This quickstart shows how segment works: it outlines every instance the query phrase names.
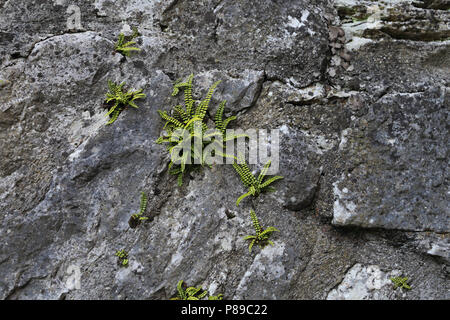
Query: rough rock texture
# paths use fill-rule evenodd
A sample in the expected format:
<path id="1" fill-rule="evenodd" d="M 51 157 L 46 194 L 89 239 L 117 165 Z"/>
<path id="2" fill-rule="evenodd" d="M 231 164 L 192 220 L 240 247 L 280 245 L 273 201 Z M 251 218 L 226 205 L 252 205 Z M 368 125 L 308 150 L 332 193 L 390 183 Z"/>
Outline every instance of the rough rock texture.
<path id="1" fill-rule="evenodd" d="M 378 266 L 374 265 L 365 267 L 360 264 L 356 264 L 349 270 L 340 284 L 328 294 L 327 299 L 330 300 L 349 300 L 362 299 L 367 300 L 371 299 L 382 300 L 396 299 L 395 295 L 403 294 L 405 297 L 405 289 L 392 290 L 393 285 L 390 278 L 401 276 L 401 271 L 396 270 L 386 273 L 381 270 Z"/>
<path id="2" fill-rule="evenodd" d="M 177 280 L 208 289 L 211 294 L 223 293 L 226 299 L 449 299 L 450 228 L 448 151 L 450 39 L 448 1 L 376 1 L 351 0 L 251 1 L 186 0 L 106 1 L 17 1 L 0 0 L 0 299 L 167 299 L 175 294 Z M 274 185 L 278 191 L 245 200 L 236 208 L 235 201 L 245 191 L 231 165 L 218 165 L 191 174 L 180 189 L 167 171 L 167 155 L 164 147 L 154 143 L 164 126 L 156 110 L 168 110 L 180 100 L 170 96 L 173 82 L 194 72 L 194 94 L 199 99 L 214 81 L 223 79 L 212 100 L 211 116 L 222 99 L 228 100 L 226 115 L 238 115 L 233 128 L 280 129 L 280 174 L 286 177 Z M 125 110 L 114 124 L 108 127 L 103 105 L 107 79 L 126 82 L 131 88 L 142 88 L 148 97 L 138 101 L 139 109 Z M 252 232 L 249 212 L 253 207 L 263 225 L 279 228 L 273 239 L 275 245 L 249 252 L 243 237 Z M 142 51 L 126 58 L 113 51 L 119 31 L 130 32 L 135 25 L 141 34 L 136 40 Z M 141 190 L 149 194 L 148 221 L 131 230 L 127 219 L 137 211 Z M 407 276 L 413 289 L 409 291 L 393 290 L 388 279 L 391 275 Z M 119 248 L 129 251 L 129 268 L 120 268 L 114 254 Z"/>

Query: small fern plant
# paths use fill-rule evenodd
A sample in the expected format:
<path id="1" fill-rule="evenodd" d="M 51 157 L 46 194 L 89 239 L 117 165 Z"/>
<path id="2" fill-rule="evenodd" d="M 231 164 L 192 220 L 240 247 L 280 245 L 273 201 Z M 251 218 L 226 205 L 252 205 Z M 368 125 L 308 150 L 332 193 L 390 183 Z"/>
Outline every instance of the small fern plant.
<path id="1" fill-rule="evenodd" d="M 221 81 L 218 81 L 213 84 L 208 91 L 207 96 L 197 106 L 192 94 L 192 88 L 193 74 L 191 74 L 185 82 L 178 80 L 175 82 L 172 96 L 176 96 L 179 92 L 180 88 L 184 88 L 184 96 L 185 106 L 179 105 L 175 106 L 171 115 L 164 111 L 158 110 L 158 112 L 161 118 L 166 121 L 164 128 L 167 129 L 169 134 L 176 129 L 184 129 L 186 125 L 193 126 L 193 120 L 201 122 L 202 128 L 205 132 L 207 130 L 207 126 L 205 122 L 205 116 L 214 91 Z M 159 143 L 166 141 L 163 136 L 156 141 Z"/>
<path id="2" fill-rule="evenodd" d="M 118 264 L 123 267 L 127 267 L 129 262 L 128 257 L 128 251 L 127 253 L 124 249 L 116 251 L 115 255 L 118 257 Z"/>
<path id="3" fill-rule="evenodd" d="M 146 194 L 143 192 L 141 192 L 140 210 L 139 212 L 132 215 L 131 216 L 129 220 L 129 224 L 131 228 L 135 228 L 143 221 L 147 220 L 148 218 L 149 217 L 144 217 L 143 215 L 146 209 L 148 200 Z"/>
<path id="4" fill-rule="evenodd" d="M 204 290 L 200 287 L 197 288 L 193 287 L 187 287 L 186 289 L 183 287 L 186 287 L 183 282 L 183 280 L 180 280 L 177 284 L 177 295 L 175 298 L 171 298 L 171 300 L 200 300 L 205 297 L 207 296 L 208 292 Z"/>
<path id="5" fill-rule="evenodd" d="M 107 107 L 108 111 L 106 115 L 110 117 L 108 125 L 116 121 L 120 113 L 128 106 L 130 106 L 134 108 L 138 108 L 134 101 L 137 99 L 145 98 L 146 96 L 143 92 L 142 88 L 136 91 L 130 90 L 125 92 L 124 87 L 125 83 L 123 82 L 119 85 L 112 81 L 108 80 L 108 86 L 109 90 L 106 94 L 105 105 Z"/>
<path id="6" fill-rule="evenodd" d="M 408 283 L 408 278 L 406 277 L 393 277 L 389 279 L 393 282 L 394 286 L 394 289 L 400 288 L 404 289 L 411 290 L 411 288 L 409 284 Z"/>
<path id="7" fill-rule="evenodd" d="M 115 51 L 125 56 L 130 56 L 131 52 L 134 51 L 140 51 L 141 49 L 136 47 L 132 47 L 137 43 L 133 40 L 140 35 L 137 29 L 138 28 L 133 28 L 133 34 L 130 36 L 126 36 L 122 33 L 120 33 L 117 42 L 116 42 L 114 47 Z"/>
<path id="8" fill-rule="evenodd" d="M 169 164 L 169 173 L 178 176 L 178 185 L 181 186 L 183 182 L 183 176 L 187 169 L 186 164 L 198 164 L 202 166 L 206 164 L 210 165 L 209 161 L 208 154 L 202 152 L 207 145 L 214 148 L 214 154 L 220 157 L 235 157 L 219 151 L 224 149 L 223 141 L 237 138 L 244 135 L 231 135 L 225 138 L 225 130 L 230 121 L 235 120 L 235 115 L 223 120 L 223 113 L 226 102 L 225 100 L 220 104 L 215 117 L 215 128 L 209 129 L 206 123 L 206 115 L 214 91 L 221 81 L 215 82 L 209 89 L 206 96 L 203 100 L 199 101 L 194 100 L 192 93 L 192 88 L 193 74 L 191 74 L 185 82 L 179 80 L 175 82 L 172 96 L 176 96 L 180 91 L 180 89 L 184 89 L 184 106 L 180 105 L 175 106 L 170 115 L 165 111 L 158 110 L 160 117 L 166 121 L 163 129 L 167 132 L 156 140 L 157 144 L 169 143 L 167 149 L 171 155 L 171 160 Z M 189 150 L 179 157 L 180 150 L 186 151 Z M 196 137 L 201 143 L 195 144 Z"/>
<path id="9" fill-rule="evenodd" d="M 249 245 L 249 251 L 250 253 L 252 249 L 255 244 L 259 245 L 262 250 L 267 244 L 273 245 L 273 242 L 269 239 L 273 232 L 277 232 L 280 231 L 273 227 L 269 227 L 265 229 L 262 228 L 254 211 L 252 209 L 250 212 L 251 218 L 255 232 L 255 235 L 248 235 L 244 237 L 244 240 L 249 240 L 251 241 Z"/>
<path id="10" fill-rule="evenodd" d="M 269 161 L 265 164 L 258 177 L 255 177 L 252 173 L 250 169 L 245 161 L 242 156 L 239 159 L 240 164 L 235 162 L 233 163 L 233 167 L 239 175 L 244 186 L 248 188 L 248 192 L 242 195 L 238 198 L 236 202 L 236 206 L 239 206 L 239 203 L 245 198 L 251 195 L 257 197 L 261 192 L 274 191 L 276 190 L 269 185 L 278 180 L 284 178 L 281 176 L 275 176 L 265 180 L 264 179 L 271 164 L 271 161 Z"/>

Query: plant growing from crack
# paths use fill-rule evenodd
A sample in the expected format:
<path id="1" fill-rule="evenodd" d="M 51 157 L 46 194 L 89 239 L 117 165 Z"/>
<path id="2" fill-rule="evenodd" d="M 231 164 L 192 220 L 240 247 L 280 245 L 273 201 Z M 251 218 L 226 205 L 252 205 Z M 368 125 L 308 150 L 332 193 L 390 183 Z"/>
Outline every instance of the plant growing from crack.
<path id="1" fill-rule="evenodd" d="M 158 110 L 160 117 L 166 121 L 164 127 L 165 133 L 156 140 L 156 144 L 168 143 L 167 149 L 171 156 L 171 160 L 169 164 L 169 173 L 178 176 L 178 185 L 181 186 L 183 181 L 183 176 L 187 169 L 187 164 L 196 164 L 202 166 L 206 164 L 211 165 L 211 155 L 222 157 L 236 157 L 220 152 L 225 148 L 222 142 L 248 135 L 243 134 L 226 136 L 226 129 L 229 123 L 237 117 L 233 116 L 223 120 L 223 116 L 226 100 L 220 104 L 215 116 L 215 128 L 208 128 L 205 117 L 214 91 L 221 81 L 215 82 L 208 91 L 206 97 L 200 101 L 193 100 L 192 89 L 193 74 L 191 74 L 185 82 L 179 80 L 175 82 L 172 96 L 176 96 L 179 93 L 180 89 L 184 89 L 184 106 L 180 105 L 175 106 L 170 115 L 165 111 Z M 205 148 L 212 150 L 211 154 L 204 152 Z"/>
<path id="2" fill-rule="evenodd" d="M 261 192 L 274 191 L 276 190 L 269 185 L 278 180 L 284 178 L 281 176 L 275 176 L 265 180 L 264 179 L 268 171 L 272 161 L 268 161 L 264 166 L 257 178 L 253 175 L 244 158 L 240 155 L 238 163 L 234 161 L 233 166 L 239 175 L 244 186 L 248 188 L 248 192 L 247 192 L 239 197 L 236 202 L 236 206 L 239 206 L 239 203 L 245 198 L 251 195 L 257 197 Z"/>
<path id="3" fill-rule="evenodd" d="M 254 211 L 252 209 L 250 212 L 251 218 L 255 232 L 255 235 L 248 235 L 244 237 L 244 240 L 251 240 L 250 244 L 249 245 L 249 252 L 251 252 L 252 248 L 255 244 L 259 245 L 261 249 L 262 249 L 269 244 L 274 245 L 272 241 L 270 240 L 269 239 L 273 232 L 278 232 L 280 231 L 273 227 L 269 227 L 265 229 L 262 228 Z"/>
<path id="4" fill-rule="evenodd" d="M 127 267 L 129 262 L 128 257 L 128 251 L 127 253 L 124 249 L 116 251 L 115 255 L 118 257 L 118 264 L 123 267 Z"/>
<path id="5" fill-rule="evenodd" d="M 394 289 L 401 288 L 409 290 L 411 290 L 411 288 L 409 284 L 408 283 L 408 278 L 406 277 L 392 277 L 390 279 L 394 285 Z"/>
<path id="6" fill-rule="evenodd" d="M 122 33 L 119 34 L 118 40 L 115 45 L 114 47 L 115 51 L 125 56 L 130 56 L 131 52 L 134 51 L 140 51 L 141 49 L 136 47 L 132 47 L 137 43 L 133 40 L 140 35 L 137 29 L 138 28 L 133 28 L 133 34 L 129 36 L 126 36 Z"/>
<path id="7" fill-rule="evenodd" d="M 180 280 L 177 284 L 177 295 L 175 298 L 171 298 L 171 300 L 199 300 L 207 296 L 208 292 L 204 290 L 200 287 L 197 288 L 193 287 L 188 287 L 185 289 L 186 285 L 185 287 L 183 280 Z"/>
<path id="8" fill-rule="evenodd" d="M 128 222 L 131 228 L 135 228 L 143 221 L 147 220 L 148 218 L 149 217 L 144 217 L 143 215 L 146 209 L 148 200 L 147 197 L 144 192 L 141 192 L 140 209 L 140 211 L 139 212 L 132 215 L 131 216 Z"/>
<path id="9" fill-rule="evenodd" d="M 202 287 L 194 288 L 196 287 L 187 287 L 183 280 L 180 280 L 177 284 L 177 296 L 169 300 L 200 300 L 208 296 L 208 301 L 209 300 L 222 300 L 223 298 L 223 294 L 219 294 L 215 296 L 209 296 L 207 291 L 202 289 Z"/>
<path id="10" fill-rule="evenodd" d="M 125 84 L 124 82 L 118 85 L 114 82 L 108 80 L 108 85 L 109 91 L 106 93 L 105 106 L 108 110 L 107 114 L 110 118 L 108 125 L 116 121 L 120 113 L 128 106 L 130 106 L 134 108 L 138 108 L 134 101 L 137 99 L 145 98 L 146 96 L 143 92 L 142 94 L 143 88 L 136 91 L 130 90 L 127 91 L 123 88 Z"/>

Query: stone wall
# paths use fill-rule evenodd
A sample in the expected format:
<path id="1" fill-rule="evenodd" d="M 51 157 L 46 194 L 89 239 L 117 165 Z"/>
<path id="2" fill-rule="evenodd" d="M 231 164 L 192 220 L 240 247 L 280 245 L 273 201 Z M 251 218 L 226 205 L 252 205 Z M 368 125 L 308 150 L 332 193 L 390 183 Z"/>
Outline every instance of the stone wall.
<path id="1" fill-rule="evenodd" d="M 167 299 L 175 295 L 178 280 L 209 290 L 210 294 L 223 293 L 227 299 L 449 299 L 450 230 L 448 152 L 450 38 L 450 3 L 446 0 L 409 1 L 319 0 L 279 1 L 175 0 L 16 1 L 0 0 L 0 299 Z M 170 96 L 174 81 L 194 73 L 194 95 L 200 99 L 215 80 L 222 80 L 211 104 L 212 115 L 220 100 L 227 99 L 226 115 L 238 115 L 233 128 L 280 129 L 280 174 L 286 178 L 275 184 L 277 191 L 234 205 L 237 198 L 245 191 L 231 165 L 215 166 L 191 174 L 181 188 L 167 172 L 167 156 L 164 146 L 154 144 L 164 125 L 156 110 L 170 110 L 179 100 Z M 103 103 L 108 80 L 124 81 L 134 89 L 143 88 L 147 98 L 139 101 L 139 110 L 125 110 L 114 124 L 108 127 Z M 248 244 L 242 238 L 253 231 L 249 213 L 253 207 L 264 225 L 277 227 L 272 246 L 248 252 Z M 136 26 L 141 34 L 136 40 L 142 51 L 125 58 L 113 50 L 120 30 L 128 34 Z M 149 196 L 147 215 L 152 219 L 131 230 L 127 219 L 138 209 L 141 190 Z M 389 276 L 408 276 L 412 290 L 393 290 Z M 115 251 L 125 247 L 129 252 L 129 268 L 118 267 Z M 73 283 L 74 268 L 79 270 L 80 284 Z"/>

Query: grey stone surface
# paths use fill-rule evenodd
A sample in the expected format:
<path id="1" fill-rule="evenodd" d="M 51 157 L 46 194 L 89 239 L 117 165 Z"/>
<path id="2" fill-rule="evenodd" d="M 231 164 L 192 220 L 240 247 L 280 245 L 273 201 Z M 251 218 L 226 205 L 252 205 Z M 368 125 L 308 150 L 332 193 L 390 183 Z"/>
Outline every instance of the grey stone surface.
<path id="1" fill-rule="evenodd" d="M 448 120 L 449 90 L 448 9 L 444 1 L 334 1 L 195 1 L 177 0 L 118 1 L 0 1 L 0 299 L 167 299 L 174 296 L 179 279 L 232 299 L 449 299 Z M 245 190 L 231 165 L 217 165 L 190 173 L 181 188 L 167 172 L 167 156 L 164 146 L 154 144 L 164 125 L 156 110 L 169 110 L 183 98 L 170 96 L 173 82 L 194 72 L 194 96 L 200 99 L 215 80 L 222 80 L 214 96 L 209 115 L 213 116 L 219 101 L 228 100 L 226 114 L 239 116 L 229 127 L 280 130 L 280 175 L 286 177 L 273 185 L 278 191 L 243 200 L 238 208 L 234 202 Z M 142 88 L 147 97 L 137 101 L 140 109 L 126 109 L 115 123 L 108 127 L 103 102 L 108 80 L 125 81 L 129 88 Z M 263 226 L 273 226 L 281 231 L 273 234 L 274 245 L 249 251 L 243 237 L 253 232 L 249 212 L 254 208 Z M 129 33 L 133 26 L 139 29 L 138 45 L 142 51 L 125 58 L 113 50 L 119 31 Z M 141 190 L 148 195 L 147 221 L 133 230 L 128 225 L 129 216 L 138 210 Z M 393 291 L 387 278 L 398 274 L 409 276 L 412 291 Z M 114 254 L 118 249 L 128 250 L 130 262 L 127 268 L 120 267 Z M 79 8 L 81 24 L 74 27 L 66 23 Z M 251 167 L 259 170 L 263 163 Z"/>

